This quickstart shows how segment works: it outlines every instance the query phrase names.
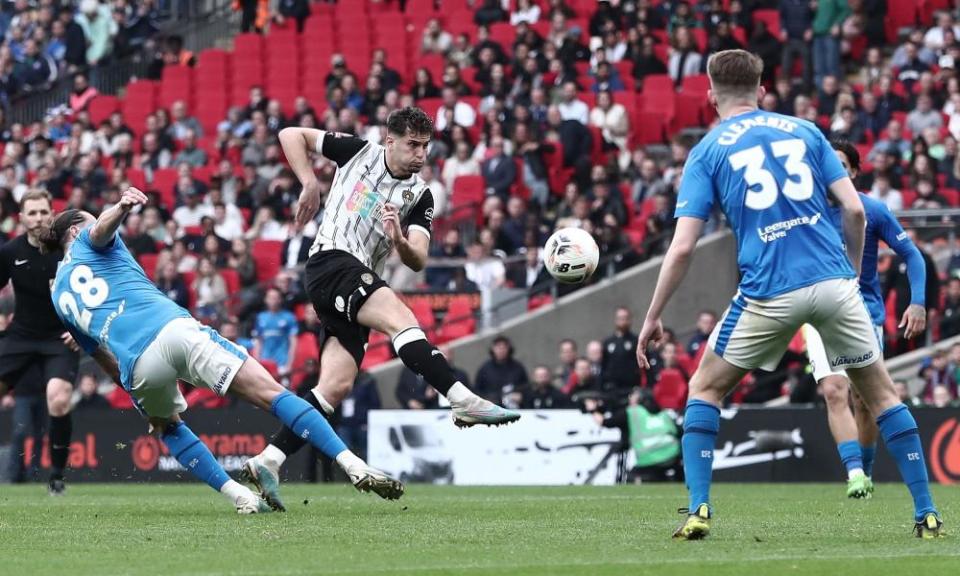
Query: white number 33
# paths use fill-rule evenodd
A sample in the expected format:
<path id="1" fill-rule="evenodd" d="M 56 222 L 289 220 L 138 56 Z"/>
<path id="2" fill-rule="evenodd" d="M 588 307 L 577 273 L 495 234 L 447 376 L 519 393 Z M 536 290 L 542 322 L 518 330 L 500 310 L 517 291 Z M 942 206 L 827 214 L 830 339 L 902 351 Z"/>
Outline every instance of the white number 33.
<path id="1" fill-rule="evenodd" d="M 755 146 L 730 155 L 729 160 L 731 165 L 736 171 L 745 169 L 744 178 L 750 187 L 746 192 L 745 203 L 747 207 L 756 210 L 763 210 L 773 205 L 777 199 L 779 186 L 773 174 L 763 166 L 767 158 L 762 146 Z M 782 187 L 782 192 L 787 198 L 797 201 L 809 200 L 813 193 L 813 177 L 809 166 L 803 159 L 807 148 L 803 140 L 792 139 L 773 142 L 770 146 L 775 158 L 784 158 L 782 164 L 787 176 Z"/>

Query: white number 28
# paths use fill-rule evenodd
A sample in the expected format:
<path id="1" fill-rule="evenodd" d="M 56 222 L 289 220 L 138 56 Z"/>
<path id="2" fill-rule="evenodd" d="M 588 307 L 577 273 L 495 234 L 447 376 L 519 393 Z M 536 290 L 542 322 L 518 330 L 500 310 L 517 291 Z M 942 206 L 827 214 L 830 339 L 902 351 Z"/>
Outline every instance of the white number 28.
<path id="1" fill-rule="evenodd" d="M 754 146 L 731 155 L 729 159 L 731 166 L 736 170 L 745 170 L 744 179 L 751 188 L 746 191 L 745 203 L 747 207 L 756 210 L 763 210 L 775 204 L 778 194 L 778 185 L 772 173 L 762 166 L 767 158 L 762 146 Z M 805 201 L 813 195 L 813 178 L 809 165 L 803 161 L 806 150 L 805 141 L 798 139 L 791 139 L 773 142 L 770 147 L 775 158 L 784 158 L 783 167 L 789 176 L 783 185 L 782 191 L 785 196 L 796 201 Z"/>
<path id="2" fill-rule="evenodd" d="M 58 300 L 58 304 L 63 314 L 72 316 L 78 325 L 85 333 L 89 334 L 90 326 L 92 319 L 92 314 L 87 308 L 94 308 L 104 303 L 109 294 L 109 287 L 104 279 L 95 277 L 91 268 L 85 265 L 78 265 L 70 275 L 69 281 L 71 292 L 62 292 Z M 81 308 L 78 304 L 74 294 L 78 295 L 85 308 Z"/>

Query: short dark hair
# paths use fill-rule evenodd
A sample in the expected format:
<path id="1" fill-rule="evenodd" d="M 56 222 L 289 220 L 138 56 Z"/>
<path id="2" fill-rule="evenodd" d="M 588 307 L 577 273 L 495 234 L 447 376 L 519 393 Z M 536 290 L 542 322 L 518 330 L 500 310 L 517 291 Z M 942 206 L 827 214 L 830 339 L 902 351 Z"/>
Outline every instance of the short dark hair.
<path id="1" fill-rule="evenodd" d="M 707 63 L 707 70 L 713 92 L 719 97 L 741 97 L 756 90 L 759 85 L 763 69 L 763 61 L 757 56 L 744 50 L 736 49 L 717 52 L 710 56 Z"/>
<path id="2" fill-rule="evenodd" d="M 859 172 L 861 164 L 860 154 L 856 147 L 848 140 L 837 138 L 832 140 L 831 141 L 831 145 L 834 150 L 844 153 L 851 168 Z"/>
<path id="3" fill-rule="evenodd" d="M 434 127 L 433 122 L 425 112 L 419 108 L 415 107 L 405 107 L 391 113 L 388 117 L 386 124 L 388 131 L 392 134 L 398 136 L 403 136 L 409 133 L 416 135 L 432 135 L 434 131 Z"/>

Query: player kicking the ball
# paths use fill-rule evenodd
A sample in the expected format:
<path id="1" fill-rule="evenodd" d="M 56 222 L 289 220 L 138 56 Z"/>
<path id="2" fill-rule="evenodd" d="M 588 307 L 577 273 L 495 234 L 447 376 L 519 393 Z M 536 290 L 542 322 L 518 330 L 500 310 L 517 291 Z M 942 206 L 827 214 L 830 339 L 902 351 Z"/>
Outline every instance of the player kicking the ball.
<path id="1" fill-rule="evenodd" d="M 853 410 L 851 414 L 849 378 L 844 370 L 832 368 L 819 334 L 811 325 L 804 325 L 803 332 L 814 377 L 821 387 L 827 406 L 829 426 L 848 476 L 847 496 L 851 498 L 870 498 L 873 492 L 872 470 L 879 430 L 859 396 L 853 393 Z M 904 336 L 909 339 L 924 332 L 926 323 L 925 297 L 926 269 L 922 255 L 904 231 L 895 217 L 883 203 L 861 193 L 866 219 L 865 241 L 859 282 L 861 294 L 869 312 L 879 346 L 883 349 L 883 327 L 886 315 L 877 269 L 880 239 L 892 248 L 905 262 L 911 290 L 911 304 L 904 313 L 899 326 L 905 329 Z M 855 179 L 860 170 L 860 156 L 855 147 L 847 141 L 833 141 L 832 145 L 851 180 Z M 831 213 L 834 225 L 842 230 L 839 214 L 835 208 Z"/>
<path id="2" fill-rule="evenodd" d="M 857 393 L 871 412 L 914 500 L 915 533 L 922 538 L 940 537 L 942 524 L 929 490 L 923 452 L 915 419 L 898 397 L 883 362 L 870 317 L 860 295 L 857 277 L 863 254 L 865 221 L 863 204 L 837 156 L 819 130 L 807 121 L 758 110 L 757 103 L 765 92 L 759 83 L 763 65 L 758 57 L 741 49 L 712 54 L 707 66 L 711 87 L 708 97 L 717 108 L 721 120 L 692 151 L 686 163 L 677 202 L 675 235 L 663 262 L 653 298 L 638 340 L 638 362 L 647 369 L 646 345 L 662 337 L 661 313 L 685 274 L 703 226 L 718 203 L 736 236 L 741 279 L 738 293 L 709 339 L 709 346 L 690 383 L 682 443 L 685 478 L 690 497 L 686 520 L 673 537 L 690 541 L 708 536 L 712 511 L 709 496 L 715 442 L 719 428 L 721 402 L 746 373 L 755 368 L 774 368 L 793 336 L 805 322 L 819 330 L 831 368 L 845 368 Z M 840 208 L 846 251 L 838 229 L 829 222 L 828 188 Z"/>
<path id="3" fill-rule="evenodd" d="M 65 252 L 54 279 L 52 296 L 57 313 L 77 343 L 132 395 L 138 409 L 148 417 L 151 427 L 183 466 L 229 499 L 241 515 L 283 508 L 278 502 L 265 502 L 248 488 L 231 479 L 206 447 L 178 416 L 188 407 L 177 385 L 177 378 L 211 389 L 220 396 L 230 392 L 275 415 L 297 435 L 340 464 L 360 491 L 374 491 L 384 498 L 395 499 L 403 494 L 403 485 L 372 468 L 347 449 L 325 419 L 305 401 L 285 390 L 255 359 L 210 328 L 206 328 L 154 287 L 116 233 L 123 219 L 134 206 L 147 204 L 147 196 L 133 187 L 124 192 L 119 203 L 102 213 L 97 220 L 89 213 L 73 209 L 59 215 L 42 237 L 42 248 L 51 252 L 61 249 Z"/>
<path id="4" fill-rule="evenodd" d="M 385 146 L 346 135 L 305 128 L 285 128 L 279 136 L 286 158 L 303 186 L 296 218 L 298 226 L 308 223 L 320 207 L 320 185 L 312 168 L 311 151 L 335 161 L 338 166 L 305 271 L 306 290 L 323 326 L 319 383 L 305 399 L 328 417 L 350 393 L 362 361 L 371 328 L 389 336 L 401 361 L 450 401 L 454 422 L 461 427 L 477 425 L 500 425 L 518 420 L 519 413 L 502 408 L 474 394 L 462 383 L 457 381 L 445 358 L 426 338 L 412 312 L 380 277 L 386 259 L 394 248 L 405 265 L 416 271 L 423 270 L 427 259 L 434 207 L 433 195 L 419 176 L 433 130 L 433 123 L 421 109 L 408 107 L 395 111 L 387 118 Z M 280 497 L 265 487 L 277 485 L 278 471 L 285 459 L 305 445 L 302 439 L 285 428 L 276 434 L 264 451 L 244 465 L 244 473 L 271 501 Z"/>

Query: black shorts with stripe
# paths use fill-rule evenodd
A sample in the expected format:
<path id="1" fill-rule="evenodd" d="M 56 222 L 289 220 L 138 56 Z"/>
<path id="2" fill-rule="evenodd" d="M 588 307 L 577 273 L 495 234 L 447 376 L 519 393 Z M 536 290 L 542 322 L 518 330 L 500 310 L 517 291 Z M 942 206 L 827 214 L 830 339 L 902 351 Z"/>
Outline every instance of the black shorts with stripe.
<path id="1" fill-rule="evenodd" d="M 326 249 L 321 248 L 308 259 L 305 269 L 305 285 L 306 291 L 322 324 L 323 332 L 320 344 L 321 352 L 327 339 L 333 337 L 352 355 L 358 367 L 362 363 L 370 330 L 356 322 L 357 313 L 373 292 L 388 285 L 376 273 L 351 254 L 337 249 Z"/>

